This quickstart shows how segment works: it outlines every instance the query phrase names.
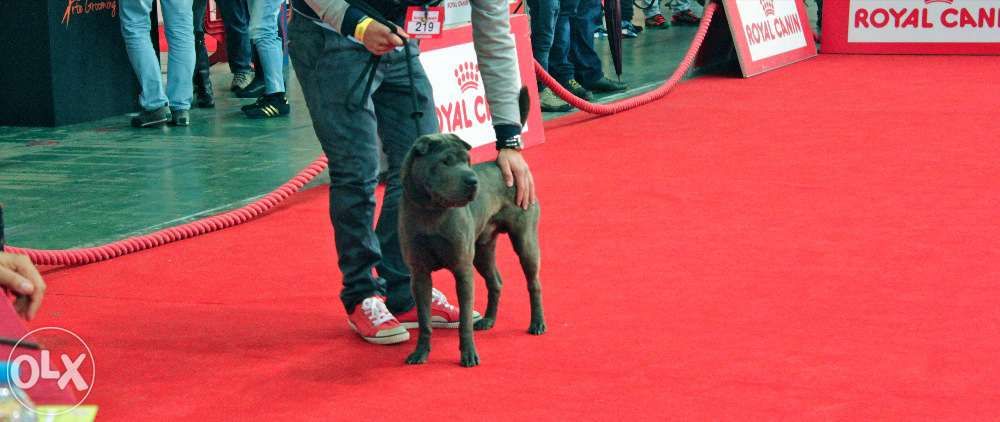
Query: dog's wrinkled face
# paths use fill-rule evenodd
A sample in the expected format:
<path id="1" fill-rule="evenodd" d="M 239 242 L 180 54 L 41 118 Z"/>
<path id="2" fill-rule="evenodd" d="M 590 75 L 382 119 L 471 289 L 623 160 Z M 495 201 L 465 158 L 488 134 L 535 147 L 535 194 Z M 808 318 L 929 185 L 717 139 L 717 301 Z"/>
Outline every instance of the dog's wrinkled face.
<path id="1" fill-rule="evenodd" d="M 477 191 L 478 179 L 471 167 L 469 152 L 472 147 L 453 134 L 435 134 L 421 137 L 415 143 L 411 152 L 411 160 L 407 175 L 411 184 L 425 193 L 432 205 L 447 208 L 464 206 L 473 200 Z"/>

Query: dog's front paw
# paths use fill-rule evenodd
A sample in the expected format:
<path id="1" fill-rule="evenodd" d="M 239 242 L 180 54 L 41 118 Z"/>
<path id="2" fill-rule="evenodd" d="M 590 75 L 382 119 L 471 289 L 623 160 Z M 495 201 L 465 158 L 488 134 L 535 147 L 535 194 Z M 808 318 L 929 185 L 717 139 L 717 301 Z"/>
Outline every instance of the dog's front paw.
<path id="1" fill-rule="evenodd" d="M 469 348 L 461 351 L 461 365 L 464 367 L 473 367 L 479 365 L 479 357 L 477 351 L 473 348 Z"/>
<path id="2" fill-rule="evenodd" d="M 484 317 L 478 321 L 474 325 L 474 330 L 487 330 L 493 328 L 495 323 L 495 319 L 486 317 Z"/>
<path id="3" fill-rule="evenodd" d="M 546 325 L 544 321 L 538 322 L 532 322 L 529 326 L 528 333 L 534 335 L 540 335 L 546 332 Z"/>
<path id="4" fill-rule="evenodd" d="M 406 364 L 421 364 L 426 363 L 430 350 L 419 348 L 411 353 L 406 360 Z"/>

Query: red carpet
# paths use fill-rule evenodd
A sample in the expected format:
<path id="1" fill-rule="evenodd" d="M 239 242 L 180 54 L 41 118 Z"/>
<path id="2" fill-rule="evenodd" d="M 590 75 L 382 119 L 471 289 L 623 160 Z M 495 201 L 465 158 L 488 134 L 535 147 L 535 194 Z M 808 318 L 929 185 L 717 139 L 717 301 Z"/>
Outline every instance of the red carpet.
<path id="1" fill-rule="evenodd" d="M 98 375 L 90 402 L 100 404 L 102 420 L 522 420 L 988 420 L 1000 418 L 1000 155 L 997 86 L 1000 81 L 1000 59 L 989 57 L 823 57 L 748 80 L 706 77 L 682 84 L 664 101 L 624 114 L 572 124 L 557 121 L 547 144 L 526 152 L 540 185 L 544 290 L 549 332 L 541 337 L 528 336 L 527 290 L 507 244 L 499 254 L 506 284 L 497 328 L 476 335 L 483 365 L 473 369 L 460 368 L 455 331 L 436 330 L 430 364 L 413 368 L 402 364 L 414 341 L 399 347 L 368 346 L 350 332 L 337 297 L 339 282 L 327 217 L 325 188 L 308 191 L 272 215 L 246 225 L 99 264 L 49 273 L 51 292 L 37 326 L 56 324 L 79 333 L 95 351 Z M 451 295 L 454 283 L 442 274 L 436 284 Z M 477 305 L 485 305 L 485 289 L 478 285 Z"/>

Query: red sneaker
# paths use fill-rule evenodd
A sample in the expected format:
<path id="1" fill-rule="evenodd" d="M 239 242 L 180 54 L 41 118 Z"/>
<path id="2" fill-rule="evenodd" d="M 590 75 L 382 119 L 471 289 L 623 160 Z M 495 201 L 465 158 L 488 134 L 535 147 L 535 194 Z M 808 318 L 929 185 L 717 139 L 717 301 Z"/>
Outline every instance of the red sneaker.
<path id="1" fill-rule="evenodd" d="M 646 26 L 651 28 L 658 29 L 662 29 L 669 28 L 670 24 L 665 18 L 662 14 L 657 14 L 645 19 Z"/>
<path id="2" fill-rule="evenodd" d="M 436 289 L 432 288 L 431 313 L 431 326 L 434 328 L 458 328 L 460 324 L 460 313 L 459 308 L 450 304 L 444 294 Z M 415 329 L 419 327 L 417 312 L 416 306 L 412 309 L 399 315 L 398 320 L 402 326 L 408 329 Z M 473 310 L 473 323 L 483 318 L 480 314 Z"/>
<path id="3" fill-rule="evenodd" d="M 685 10 L 680 12 L 673 14 L 672 19 L 672 23 L 675 25 L 687 25 L 696 26 L 700 24 L 701 18 L 696 15 L 690 10 Z"/>
<path id="4" fill-rule="evenodd" d="M 382 297 L 369 297 L 356 306 L 354 310 L 348 317 L 348 324 L 366 341 L 377 344 L 393 344 L 408 341 L 409 333 L 387 309 Z"/>

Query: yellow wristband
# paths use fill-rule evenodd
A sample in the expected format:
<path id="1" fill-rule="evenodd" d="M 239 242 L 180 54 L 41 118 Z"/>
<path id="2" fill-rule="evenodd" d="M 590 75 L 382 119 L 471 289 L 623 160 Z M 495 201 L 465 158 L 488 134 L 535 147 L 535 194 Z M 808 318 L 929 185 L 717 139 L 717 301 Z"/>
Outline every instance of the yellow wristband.
<path id="1" fill-rule="evenodd" d="M 370 17 L 365 17 L 357 24 L 354 33 L 354 38 L 360 41 L 364 42 L 364 36 L 365 32 L 368 27 L 375 20 Z"/>

